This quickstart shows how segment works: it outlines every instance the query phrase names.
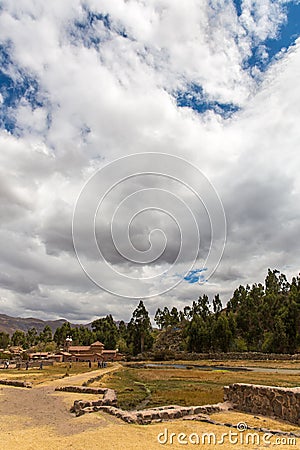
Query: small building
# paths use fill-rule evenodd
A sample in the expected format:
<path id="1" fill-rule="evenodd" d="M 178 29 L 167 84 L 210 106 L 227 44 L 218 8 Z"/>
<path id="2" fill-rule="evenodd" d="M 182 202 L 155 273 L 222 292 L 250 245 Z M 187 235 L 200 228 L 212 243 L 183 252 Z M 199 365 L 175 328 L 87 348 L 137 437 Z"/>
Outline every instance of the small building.
<path id="1" fill-rule="evenodd" d="M 15 356 L 20 356 L 26 351 L 20 346 L 10 346 L 8 349 L 8 353 L 9 351 L 10 355 Z"/>
<path id="2" fill-rule="evenodd" d="M 47 352 L 37 352 L 33 353 L 28 353 L 28 356 L 29 360 L 35 360 L 44 359 L 48 359 L 48 357 L 49 353 Z"/>
<path id="3" fill-rule="evenodd" d="M 63 362 L 63 355 L 59 354 L 49 354 L 47 359 L 51 361 L 59 362 Z"/>
<path id="4" fill-rule="evenodd" d="M 117 357 L 118 351 L 116 350 L 104 350 L 104 344 L 99 341 L 97 341 L 88 346 L 76 346 L 72 345 L 72 339 L 68 336 L 65 342 L 64 351 L 59 353 L 63 356 L 63 361 L 89 361 L 93 362 L 104 361 L 114 361 L 118 359 Z"/>
<path id="5" fill-rule="evenodd" d="M 90 349 L 94 352 L 96 352 L 101 354 L 104 350 L 104 344 L 98 341 L 95 342 L 90 345 Z"/>
<path id="6" fill-rule="evenodd" d="M 117 350 L 103 350 L 102 353 L 103 361 L 113 361 L 117 360 L 117 354 L 118 354 Z"/>
<path id="7" fill-rule="evenodd" d="M 72 357 L 71 353 L 65 351 L 61 351 L 57 353 L 56 352 L 55 356 L 59 357 L 59 361 L 57 362 L 70 362 L 72 361 Z"/>

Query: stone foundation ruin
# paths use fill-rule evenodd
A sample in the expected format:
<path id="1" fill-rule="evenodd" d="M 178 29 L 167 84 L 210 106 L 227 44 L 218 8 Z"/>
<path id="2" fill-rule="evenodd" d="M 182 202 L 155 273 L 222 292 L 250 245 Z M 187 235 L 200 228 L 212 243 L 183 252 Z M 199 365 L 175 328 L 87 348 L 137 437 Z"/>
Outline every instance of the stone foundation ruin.
<path id="1" fill-rule="evenodd" d="M 224 387 L 224 401 L 231 402 L 232 408 L 244 412 L 253 413 L 285 420 L 297 425 L 300 425 L 300 387 L 294 388 L 289 388 L 266 386 L 246 384 L 232 384 L 232 385 Z"/>
<path id="2" fill-rule="evenodd" d="M 103 399 L 99 399 L 95 401 L 90 401 L 76 400 L 71 410 L 78 416 L 88 413 L 103 411 L 116 416 L 129 423 L 146 424 L 153 422 L 158 422 L 190 417 L 196 420 L 198 415 L 200 419 L 205 415 L 209 415 L 221 411 L 231 410 L 262 415 L 284 420 L 300 426 L 300 387 L 294 388 L 288 388 L 265 386 L 246 384 L 233 384 L 224 388 L 224 402 L 213 405 L 194 406 L 184 407 L 185 406 L 171 405 L 143 410 L 129 411 L 123 410 L 117 407 L 117 397 L 115 392 L 111 389 L 102 389 L 74 386 L 68 386 L 56 389 L 62 391 L 98 394 L 103 394 Z"/>

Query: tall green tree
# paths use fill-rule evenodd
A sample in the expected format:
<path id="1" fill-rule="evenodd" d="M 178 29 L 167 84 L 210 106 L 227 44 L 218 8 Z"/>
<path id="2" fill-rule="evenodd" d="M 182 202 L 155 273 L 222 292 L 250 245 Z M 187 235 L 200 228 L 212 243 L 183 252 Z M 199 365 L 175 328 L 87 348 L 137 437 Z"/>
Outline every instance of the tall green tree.
<path id="1" fill-rule="evenodd" d="M 119 337 L 118 328 L 116 324 L 113 319 L 112 315 L 108 315 L 104 318 L 100 318 L 92 322 L 92 329 L 96 336 L 97 340 L 101 341 L 107 349 L 115 349 Z"/>
<path id="2" fill-rule="evenodd" d="M 165 319 L 163 311 L 159 308 L 158 308 L 155 314 L 154 319 L 155 322 L 160 329 L 162 329 L 165 325 Z"/>
<path id="3" fill-rule="evenodd" d="M 179 323 L 180 319 L 179 318 L 179 314 L 177 309 L 175 306 L 171 308 L 170 315 L 170 325 L 174 327 L 176 327 Z"/>
<path id="4" fill-rule="evenodd" d="M 15 346 L 20 346 L 24 348 L 26 347 L 27 340 L 26 339 L 26 335 L 23 331 L 19 330 L 16 330 L 13 334 L 11 338 L 12 345 Z"/>
<path id="5" fill-rule="evenodd" d="M 39 335 L 39 341 L 42 342 L 47 343 L 51 342 L 53 338 L 52 333 L 52 331 L 49 325 L 46 325 L 43 330 Z"/>
<path id="6" fill-rule="evenodd" d="M 218 317 L 222 310 L 222 303 L 220 299 L 219 294 L 215 295 L 215 296 L 213 300 L 213 310 L 214 314 Z"/>
<path id="7" fill-rule="evenodd" d="M 132 349 L 133 354 L 141 353 L 152 348 L 153 342 L 151 321 L 150 320 L 149 315 L 142 300 L 133 312 L 133 314 L 127 328 L 128 334 L 128 347 Z"/>
<path id="8" fill-rule="evenodd" d="M 207 324 L 204 320 L 200 314 L 194 314 L 192 319 L 187 325 L 184 331 L 184 335 L 187 339 L 187 347 L 189 351 L 194 352 L 205 352 L 209 351 L 210 347 L 210 330 Z"/>
<path id="9" fill-rule="evenodd" d="M 54 334 L 54 336 L 53 338 L 57 345 L 59 346 L 63 346 L 67 337 L 72 335 L 72 328 L 70 323 L 68 322 L 64 322 L 62 326 L 57 328 Z"/>
<path id="10" fill-rule="evenodd" d="M 35 327 L 34 327 L 27 329 L 26 338 L 26 343 L 27 347 L 31 347 L 36 345 L 38 343 L 39 339 L 37 331 Z"/>
<path id="11" fill-rule="evenodd" d="M 232 333 L 229 326 L 229 322 L 226 315 L 217 315 L 213 323 L 211 339 L 214 350 L 217 351 L 228 352 L 232 344 L 233 338 Z"/>
<path id="12" fill-rule="evenodd" d="M 0 348 L 1 348 L 5 350 L 8 346 L 10 343 L 10 339 L 9 334 L 4 332 L 0 332 Z"/>

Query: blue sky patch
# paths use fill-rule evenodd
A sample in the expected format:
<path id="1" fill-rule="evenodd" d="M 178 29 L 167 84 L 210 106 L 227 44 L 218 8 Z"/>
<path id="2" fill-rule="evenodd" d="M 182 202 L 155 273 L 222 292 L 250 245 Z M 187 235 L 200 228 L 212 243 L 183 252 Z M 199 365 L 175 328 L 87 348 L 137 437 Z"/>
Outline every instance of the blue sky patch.
<path id="1" fill-rule="evenodd" d="M 195 269 L 188 272 L 188 273 L 183 279 L 189 283 L 190 284 L 198 283 L 199 282 L 205 282 L 205 276 L 201 273 L 204 272 L 208 269 L 205 268 L 203 269 Z"/>
<path id="2" fill-rule="evenodd" d="M 2 103 L 0 105 L 0 128 L 3 128 L 10 132 L 14 132 L 16 125 L 14 115 L 14 111 L 22 100 L 25 100 L 33 109 L 43 106 L 43 100 L 40 94 L 38 81 L 32 77 L 24 73 L 20 70 L 18 71 L 9 56 L 7 47 L 0 45 L 0 91 L 2 99 Z M 10 68 L 14 70 L 10 73 Z M 11 73 L 15 74 L 12 77 Z"/>
<path id="3" fill-rule="evenodd" d="M 300 35 L 300 1 L 290 1 L 283 7 L 287 17 L 285 22 L 280 27 L 276 38 L 267 39 L 252 47 L 252 56 L 245 60 L 243 66 L 244 70 L 250 70 L 256 67 L 262 72 L 266 70 L 272 62 L 281 51 L 288 48 L 294 44 L 296 40 Z M 204 92 L 202 87 L 196 84 L 192 83 L 184 90 L 178 91 L 174 94 L 178 107 L 188 107 L 200 114 L 202 114 L 208 111 L 212 111 L 225 119 L 229 118 L 239 110 L 239 106 L 232 103 L 223 103 L 210 99 Z M 240 17 L 243 10 L 243 0 L 233 0 L 237 16 Z"/>
<path id="4" fill-rule="evenodd" d="M 189 107 L 198 112 L 199 113 L 204 113 L 207 111 L 212 111 L 218 114 L 224 118 L 230 117 L 231 115 L 239 110 L 238 106 L 231 103 L 223 103 L 209 99 L 205 94 L 202 87 L 198 85 L 194 84 L 190 84 L 184 91 L 177 91 L 175 95 L 177 106 L 182 107 Z"/>
<path id="5" fill-rule="evenodd" d="M 241 7 L 242 0 L 233 0 L 233 3 L 235 7 L 237 15 L 240 16 L 242 13 L 242 5 Z"/>
<path id="6" fill-rule="evenodd" d="M 300 2 L 290 2 L 284 8 L 288 19 L 283 23 L 279 29 L 277 38 L 271 39 L 267 39 L 252 49 L 252 56 L 245 62 L 244 67 L 247 69 L 256 66 L 262 71 L 266 70 L 275 57 L 279 54 L 282 49 L 286 49 L 295 44 L 296 39 L 300 36 Z M 262 58 L 262 44 L 266 55 Z M 235 3 L 242 3 L 239 1 L 235 1 Z"/>

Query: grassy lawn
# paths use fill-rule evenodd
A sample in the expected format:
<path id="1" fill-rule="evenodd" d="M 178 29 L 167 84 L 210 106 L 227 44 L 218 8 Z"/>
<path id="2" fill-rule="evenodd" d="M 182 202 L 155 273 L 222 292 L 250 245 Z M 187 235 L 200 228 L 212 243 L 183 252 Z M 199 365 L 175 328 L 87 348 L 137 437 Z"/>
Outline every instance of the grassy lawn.
<path id="1" fill-rule="evenodd" d="M 223 401 L 223 386 L 234 383 L 244 383 L 293 387 L 300 385 L 300 378 L 298 374 L 235 371 L 237 372 L 228 371 L 224 366 L 224 370 L 213 370 L 158 368 L 134 368 L 125 366 L 121 370 L 103 376 L 98 385 L 112 388 L 117 391 L 119 404 L 122 408 L 129 409 L 159 406 L 170 404 L 187 405 L 201 405 L 214 403 Z M 240 361 L 240 366 L 244 366 L 244 362 Z M 201 360 L 198 364 L 204 364 Z"/>
<path id="2" fill-rule="evenodd" d="M 71 368 L 69 367 L 69 363 L 56 363 L 52 366 L 44 366 L 42 370 L 39 370 L 39 368 L 30 368 L 26 371 L 25 369 L 20 370 L 16 369 L 0 369 L 0 379 L 16 379 L 21 380 L 28 381 L 36 385 L 37 384 L 61 378 L 67 374 L 74 375 L 83 373 L 90 372 L 97 369 L 97 364 L 93 363 L 90 369 L 87 362 L 72 362 Z"/>
<path id="3" fill-rule="evenodd" d="M 124 409 L 134 409 L 136 405 L 140 404 L 148 397 L 149 393 L 146 386 L 139 377 L 137 371 L 133 369 L 124 368 L 118 371 L 104 375 L 100 381 L 92 384 L 91 386 L 109 387 L 116 390 L 118 394 L 118 404 Z"/>

